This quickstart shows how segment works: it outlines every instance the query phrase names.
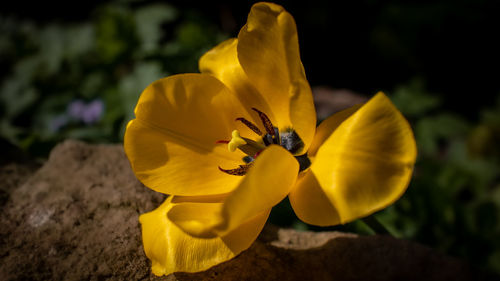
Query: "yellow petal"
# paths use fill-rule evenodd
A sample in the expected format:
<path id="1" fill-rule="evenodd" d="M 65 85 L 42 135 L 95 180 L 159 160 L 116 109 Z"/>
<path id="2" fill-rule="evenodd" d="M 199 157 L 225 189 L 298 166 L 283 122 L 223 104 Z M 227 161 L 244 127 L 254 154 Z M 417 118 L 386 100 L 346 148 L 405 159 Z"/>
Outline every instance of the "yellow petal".
<path id="1" fill-rule="evenodd" d="M 287 127 L 293 127 L 305 144 L 304 151 L 308 149 L 314 135 L 316 122 L 316 116 L 310 87 L 307 81 L 300 58 L 297 31 L 293 17 L 280 6 L 272 3 L 257 3 L 252 8 L 246 24 L 241 30 L 238 36 L 237 52 L 239 61 L 249 80 L 272 108 L 276 124 L 282 130 Z"/>
<path id="2" fill-rule="evenodd" d="M 339 112 L 338 112 L 326 119 L 321 122 L 316 131 L 314 138 L 308 151 L 309 157 L 314 157 L 316 154 L 320 146 L 324 143 L 327 138 L 331 136 L 331 135 L 340 124 L 358 110 L 362 105 L 355 105 L 348 108 Z"/>
<path id="3" fill-rule="evenodd" d="M 340 220 L 339 214 L 328 198 L 325 193 L 321 188 L 313 172 L 309 171 L 300 175 L 296 185 L 288 196 L 296 214 L 301 220 L 310 224 L 325 226 L 338 224 Z M 336 113 L 325 120 L 318 126 L 317 130 L 308 152 L 309 155 L 313 160 L 319 148 L 331 135 L 340 124 L 359 109 L 362 105 L 356 105 Z"/>
<path id="4" fill-rule="evenodd" d="M 237 97 L 246 107 L 249 114 L 254 118 L 249 120 L 260 127 L 260 120 L 256 114 L 250 108 L 256 108 L 265 113 L 270 117 L 272 121 L 275 120 L 272 110 L 270 106 L 248 79 L 239 62 L 237 52 L 237 46 L 238 40 L 234 37 L 221 43 L 203 55 L 199 61 L 199 68 L 201 73 L 212 75 L 225 84 Z"/>
<path id="5" fill-rule="evenodd" d="M 225 235 L 255 215 L 269 210 L 287 196 L 297 177 L 299 166 L 295 158 L 287 151 L 279 146 L 274 145 L 267 148 L 259 155 L 239 186 L 220 203 L 214 202 L 209 204 L 196 202 L 175 206 L 168 214 L 169 219 L 189 234 L 207 238 Z"/>
<path id="6" fill-rule="evenodd" d="M 295 186 L 291 191 L 289 195 L 289 199 L 295 213 L 299 219 L 309 224 L 322 226 L 326 226 L 339 224 L 340 220 L 339 214 L 336 208 L 328 198 L 318 182 L 314 174 L 311 170 L 309 170 L 299 178 Z"/>
<path id="7" fill-rule="evenodd" d="M 244 153 L 237 151 L 231 154 L 225 145 L 216 144 L 216 140 L 226 140 L 231 138 L 231 132 L 236 128 L 243 134 L 255 134 L 234 119 L 238 117 L 249 118 L 239 101 L 222 83 L 210 75 L 198 74 L 184 74 L 172 76 L 156 81 L 145 89 L 139 100 L 135 111 L 136 119 L 130 122 L 125 133 L 124 147 L 136 176 L 147 186 L 162 193 L 178 195 L 208 195 L 228 192 L 235 188 L 241 179 L 220 172 L 217 166 L 232 167 L 241 164 Z"/>
<path id="8" fill-rule="evenodd" d="M 142 236 L 144 248 L 146 255 L 152 262 L 152 272 L 159 276 L 181 271 L 184 272 L 197 272 L 202 271 L 232 258 L 250 246 L 256 238 L 262 229 L 269 213 L 263 212 L 248 220 L 236 229 L 224 236 L 210 239 L 195 238 L 187 234 L 173 224 L 167 217 L 167 212 L 174 206 L 184 204 L 182 203 L 172 203 L 172 197 L 169 197 L 161 206 L 151 212 L 144 214 L 140 216 L 140 221 L 142 228 Z"/>
<path id="9" fill-rule="evenodd" d="M 307 175 L 301 178 L 290 195 L 291 204 L 299 218 L 308 223 L 319 225 L 332 225 L 348 222 L 358 218 L 366 216 L 391 204 L 403 194 L 409 183 L 416 157 L 416 145 L 412 131 L 407 121 L 383 93 L 379 93 L 350 116 L 349 112 L 344 112 L 344 117 L 349 116 L 339 126 L 336 120 L 324 120 L 326 125 L 319 128 L 318 137 L 325 140 L 317 151 Z M 328 131 L 332 132 L 328 138 L 324 139 L 324 134 Z M 333 115 L 333 119 L 340 118 Z"/>

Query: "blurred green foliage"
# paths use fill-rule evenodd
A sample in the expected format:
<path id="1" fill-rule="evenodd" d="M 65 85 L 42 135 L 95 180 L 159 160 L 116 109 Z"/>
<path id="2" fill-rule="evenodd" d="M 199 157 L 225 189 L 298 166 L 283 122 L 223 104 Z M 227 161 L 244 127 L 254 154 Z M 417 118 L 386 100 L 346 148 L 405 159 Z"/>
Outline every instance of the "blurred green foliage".
<path id="1" fill-rule="evenodd" d="M 226 37 L 213 25 L 192 11 L 180 11 L 170 5 L 155 3 L 132 8 L 130 4 L 117 2 L 103 5 L 96 10 L 91 21 L 78 24 L 50 24 L 38 27 L 34 22 L 22 21 L 11 18 L 0 18 L 0 59 L 8 74 L 0 83 L 0 136 L 36 156 L 45 156 L 54 144 L 66 138 L 76 138 L 94 142 L 118 142 L 122 140 L 124 129 L 128 121 L 134 117 L 133 110 L 142 90 L 153 81 L 172 74 L 197 71 L 197 61 L 202 54 Z M 84 108 L 97 101 L 104 106 L 103 110 L 93 109 L 98 119 L 87 123 L 83 117 L 90 112 L 75 113 L 74 102 L 82 103 Z"/>
<path id="2" fill-rule="evenodd" d="M 7 76 L 0 81 L 0 136 L 35 156 L 45 156 L 56 143 L 67 138 L 77 138 L 92 142 L 121 142 L 126 123 L 133 118 L 133 109 L 142 90 L 153 81 L 172 74 L 197 71 L 197 61 L 204 52 L 226 38 L 215 26 L 193 11 L 182 11 L 165 4 L 149 4 L 133 8 L 127 3 L 110 3 L 98 8 L 90 21 L 78 24 L 53 24 L 38 26 L 33 22 L 21 21 L 11 18 L 0 18 L 0 61 Z M 477 120 L 473 122 L 453 113 L 442 110 L 445 101 L 437 94 L 427 92 L 423 79 L 415 79 L 391 91 L 392 100 L 409 120 L 413 127 L 419 151 L 414 177 L 406 194 L 394 205 L 374 215 L 394 235 L 420 242 L 450 254 L 464 258 L 486 269 L 500 272 L 500 101 L 478 113 Z M 285 200 L 272 211 L 271 222 L 304 230 L 317 230 L 334 229 L 369 234 L 374 232 L 361 221 L 329 228 L 320 228 L 304 224 L 294 216 L 289 203 Z"/>
<path id="3" fill-rule="evenodd" d="M 500 135 L 500 95 L 496 104 L 479 112 L 477 122 L 471 122 L 449 112 L 442 112 L 442 101 L 434 94 L 426 92 L 424 83 L 417 79 L 407 85 L 396 88 L 391 98 L 413 125 L 419 153 L 413 179 L 407 192 L 395 205 L 377 214 L 376 217 L 398 236 L 419 241 L 450 254 L 464 258 L 479 266 L 500 273 L 500 153 L 498 146 Z"/>

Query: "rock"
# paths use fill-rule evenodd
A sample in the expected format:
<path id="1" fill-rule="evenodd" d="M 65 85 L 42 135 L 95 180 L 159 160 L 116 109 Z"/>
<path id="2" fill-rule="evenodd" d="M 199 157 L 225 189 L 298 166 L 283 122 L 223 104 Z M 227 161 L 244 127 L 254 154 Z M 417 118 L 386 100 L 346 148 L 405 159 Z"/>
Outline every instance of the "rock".
<path id="1" fill-rule="evenodd" d="M 332 89 L 328 87 L 324 86 L 317 86 L 312 89 L 318 120 L 322 120 L 327 118 L 333 114 L 337 112 L 357 104 L 365 103 L 369 99 L 364 96 L 360 94 L 347 89 Z"/>
<path id="2" fill-rule="evenodd" d="M 13 190 L 17 187 L 21 185 L 28 179 L 31 174 L 39 168 L 38 164 L 33 162 L 25 163 L 19 163 L 11 162 L 0 167 L 0 211 L 2 211 L 4 206 L 8 201 Z"/>
<path id="3" fill-rule="evenodd" d="M 204 272 L 192 274 L 182 273 L 174 274 L 178 281 L 197 280 L 308 280 L 353 280 L 486 280 L 491 277 L 480 275 L 462 261 L 439 254 L 427 247 L 415 243 L 386 236 L 359 236 L 354 234 L 335 232 L 302 232 L 286 229 L 278 229 L 267 226 L 257 242 L 253 244 L 251 248 L 232 260 L 212 268 Z"/>
<path id="4" fill-rule="evenodd" d="M 181 273 L 159 278 L 150 273 L 150 264 L 143 251 L 138 220 L 139 214 L 152 210 L 162 202 L 164 196 L 146 188 L 136 180 L 120 145 L 90 145 L 74 141 L 67 141 L 55 147 L 46 163 L 38 171 L 20 166 L 0 166 L 1 190 L 8 194 L 0 222 L 0 280 L 7 280 L 479 280 L 476 272 L 463 262 L 440 254 L 424 246 L 408 241 L 382 236 L 359 236 L 354 234 L 334 232 L 300 232 L 268 226 L 250 248 L 234 259 L 203 272 L 191 274 Z"/>
<path id="5" fill-rule="evenodd" d="M 0 275 L 2 280 L 98 280 L 111 278 L 117 280 L 135 280 L 149 278 L 149 263 L 143 253 L 138 220 L 139 214 L 153 209 L 162 202 L 162 196 L 144 187 L 135 179 L 121 146 L 117 145 L 89 145 L 73 141 L 68 141 L 54 148 L 47 163 L 21 185 L 12 191 L 1 218 L 0 243 Z"/>

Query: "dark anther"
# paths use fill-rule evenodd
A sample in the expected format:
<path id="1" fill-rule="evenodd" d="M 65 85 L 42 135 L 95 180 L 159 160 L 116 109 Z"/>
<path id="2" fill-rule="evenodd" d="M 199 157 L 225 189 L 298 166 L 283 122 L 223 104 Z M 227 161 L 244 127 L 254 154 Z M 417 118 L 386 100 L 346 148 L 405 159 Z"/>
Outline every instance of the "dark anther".
<path id="1" fill-rule="evenodd" d="M 304 154 L 299 156 L 295 156 L 295 157 L 299 164 L 299 172 L 300 172 L 310 167 L 311 163 L 310 159 L 308 157 L 307 153 Z"/>
<path id="2" fill-rule="evenodd" d="M 284 132 L 282 132 L 280 136 L 281 138 L 281 146 L 288 150 L 289 151 L 293 154 L 300 152 L 300 150 L 304 147 L 304 143 L 295 131 L 291 129 L 289 129 Z"/>
<path id="3" fill-rule="evenodd" d="M 268 146 L 273 143 L 273 137 L 269 134 L 267 134 L 263 136 L 263 141 L 266 146 Z"/>
<path id="4" fill-rule="evenodd" d="M 241 176 L 245 175 L 252 164 L 251 162 L 250 164 L 242 165 L 235 169 L 223 169 L 220 167 L 218 167 L 220 171 L 224 172 L 231 175 Z"/>
<path id="5" fill-rule="evenodd" d="M 260 136 L 263 133 L 260 130 L 256 125 L 244 118 L 238 118 L 235 120 L 240 121 L 253 131 Z"/>
<path id="6" fill-rule="evenodd" d="M 272 124 L 270 120 L 266 114 L 262 112 L 255 108 L 251 108 L 258 113 L 261 120 L 266 130 L 266 132 L 272 136 L 275 136 L 275 132 Z"/>
<path id="7" fill-rule="evenodd" d="M 274 143 L 276 144 L 280 144 L 280 136 L 279 129 L 276 127 L 274 127 L 274 130 L 275 134 L 273 138 L 274 138 Z"/>
<path id="8" fill-rule="evenodd" d="M 254 161 L 254 158 L 250 156 L 245 156 L 244 158 L 243 156 L 243 161 L 247 164 L 248 164 Z"/>
<path id="9" fill-rule="evenodd" d="M 280 144 L 279 137 L 279 132 L 278 128 L 274 127 L 275 135 L 265 134 L 262 139 L 265 145 L 268 146 L 271 144 Z"/>

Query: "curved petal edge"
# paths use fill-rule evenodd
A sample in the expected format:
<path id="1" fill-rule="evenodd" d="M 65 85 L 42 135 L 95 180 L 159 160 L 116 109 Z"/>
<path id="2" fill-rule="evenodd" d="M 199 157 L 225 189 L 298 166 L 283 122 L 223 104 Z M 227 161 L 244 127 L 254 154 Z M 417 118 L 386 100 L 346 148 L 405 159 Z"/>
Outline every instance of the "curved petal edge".
<path id="1" fill-rule="evenodd" d="M 319 147 L 309 171 L 310 175 L 301 180 L 290 196 L 292 204 L 296 213 L 310 223 L 320 225 L 332 225 L 342 223 L 346 223 L 365 216 L 388 206 L 398 199 L 405 191 L 410 181 L 417 153 L 415 141 L 411 128 L 408 122 L 383 93 L 379 93 L 352 114 L 339 125 L 335 122 L 330 122 L 337 126 L 330 135 Z M 327 219 L 320 210 L 327 210 L 332 215 Z"/>
<path id="2" fill-rule="evenodd" d="M 190 236 L 180 229 L 168 219 L 166 214 L 172 207 L 182 203 L 172 203 L 172 195 L 159 207 L 151 212 L 141 215 L 139 220 L 142 228 L 142 236 L 145 254 L 152 261 L 152 272 L 158 276 L 167 275 L 176 272 L 197 272 L 202 271 L 228 260 L 234 257 L 249 247 L 255 240 L 262 229 L 270 212 L 262 212 L 251 218 L 237 228 L 226 235 L 209 239 L 198 238 Z"/>

